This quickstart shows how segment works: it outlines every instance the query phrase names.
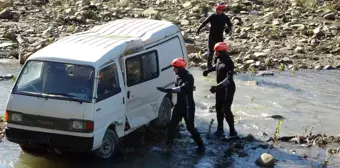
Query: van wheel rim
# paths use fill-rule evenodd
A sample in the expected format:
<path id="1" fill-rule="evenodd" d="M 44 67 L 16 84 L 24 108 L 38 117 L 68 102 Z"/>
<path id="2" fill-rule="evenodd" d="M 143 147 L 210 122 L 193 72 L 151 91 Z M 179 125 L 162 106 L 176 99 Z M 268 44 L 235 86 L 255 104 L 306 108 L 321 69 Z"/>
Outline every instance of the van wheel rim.
<path id="1" fill-rule="evenodd" d="M 100 151 L 103 158 L 109 158 L 111 156 L 114 149 L 114 143 L 110 140 L 107 138 L 106 137 L 102 143 Z"/>

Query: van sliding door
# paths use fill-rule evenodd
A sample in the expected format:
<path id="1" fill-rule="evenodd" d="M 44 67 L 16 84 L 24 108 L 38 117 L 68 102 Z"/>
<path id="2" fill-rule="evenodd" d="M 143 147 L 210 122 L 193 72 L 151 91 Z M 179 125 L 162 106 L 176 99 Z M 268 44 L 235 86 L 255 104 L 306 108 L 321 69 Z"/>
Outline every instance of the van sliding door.
<path id="1" fill-rule="evenodd" d="M 124 57 L 125 75 L 127 100 L 126 104 L 128 121 L 132 129 L 143 125 L 148 123 L 156 117 L 157 117 L 157 104 L 159 99 L 160 93 L 156 88 L 158 85 L 159 80 L 157 80 L 160 74 L 158 54 L 157 50 L 153 49 L 142 52 Z"/>

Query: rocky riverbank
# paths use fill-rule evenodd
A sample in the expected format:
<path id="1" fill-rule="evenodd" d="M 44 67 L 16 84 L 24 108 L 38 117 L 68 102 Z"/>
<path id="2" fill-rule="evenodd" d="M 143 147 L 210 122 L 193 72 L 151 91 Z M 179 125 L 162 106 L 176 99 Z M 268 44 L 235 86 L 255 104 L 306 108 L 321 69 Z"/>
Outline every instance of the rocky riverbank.
<path id="1" fill-rule="evenodd" d="M 1 140 L 4 136 L 4 132 L 5 126 L 4 118 L 2 117 L 0 117 L 0 142 Z"/>
<path id="2" fill-rule="evenodd" d="M 301 69 L 329 69 L 340 68 L 340 0 L 327 1 L 305 0 L 234 0 L 229 6 L 227 13 L 232 19 L 234 26 L 233 34 L 228 39 L 235 63 L 237 71 L 252 71 L 273 69 L 284 70 L 290 69 L 294 70 Z M 207 14 L 214 11 L 214 1 L 200 0 L 173 0 L 169 1 L 161 0 L 134 0 L 99 0 L 95 1 L 85 0 L 72 1 L 68 0 L 0 0 L 0 57 L 20 59 L 21 64 L 34 52 L 48 45 L 62 37 L 78 32 L 86 30 L 92 27 L 109 21 L 126 17 L 162 19 L 174 22 L 180 26 L 190 54 L 192 66 L 205 66 L 204 54 L 207 49 L 206 40 L 207 42 L 208 31 L 197 36 L 194 33 Z"/>

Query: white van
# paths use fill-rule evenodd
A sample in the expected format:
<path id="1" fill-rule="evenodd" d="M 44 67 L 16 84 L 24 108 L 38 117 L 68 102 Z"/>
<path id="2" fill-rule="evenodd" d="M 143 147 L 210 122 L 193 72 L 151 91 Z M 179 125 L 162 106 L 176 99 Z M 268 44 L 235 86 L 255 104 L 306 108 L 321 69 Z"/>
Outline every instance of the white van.
<path id="1" fill-rule="evenodd" d="M 174 87 L 175 76 L 170 64 L 173 59 L 180 57 L 188 60 L 184 41 L 178 26 L 166 21 L 143 19 L 121 19 L 63 38 L 33 54 L 26 62 L 13 88 L 7 103 L 6 116 L 7 121 L 6 136 L 9 141 L 19 144 L 24 151 L 33 151 L 41 147 L 57 149 L 61 151 L 71 151 L 90 152 L 95 151 L 102 159 L 107 159 L 113 156 L 117 150 L 120 138 L 143 126 L 151 124 L 161 127 L 166 127 L 170 120 L 173 103 L 171 94 L 166 94 L 159 91 L 155 88 L 159 86 L 168 87 Z"/>

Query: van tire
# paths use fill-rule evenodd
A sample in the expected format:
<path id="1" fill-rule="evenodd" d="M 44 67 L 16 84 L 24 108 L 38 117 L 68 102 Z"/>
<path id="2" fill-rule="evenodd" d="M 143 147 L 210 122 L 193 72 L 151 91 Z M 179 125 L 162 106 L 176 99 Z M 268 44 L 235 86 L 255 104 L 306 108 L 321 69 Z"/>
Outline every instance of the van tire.
<path id="1" fill-rule="evenodd" d="M 167 96 L 165 96 L 160 105 L 159 111 L 158 113 L 158 117 L 151 122 L 152 127 L 155 127 L 159 129 L 163 129 L 167 128 L 167 127 L 171 120 L 172 100 Z"/>
<path id="2" fill-rule="evenodd" d="M 119 148 L 119 140 L 117 135 L 114 130 L 107 129 L 107 130 L 103 138 L 101 146 L 96 150 L 95 151 L 95 155 L 101 159 L 106 160 L 107 160 L 114 157 L 116 154 Z"/>

